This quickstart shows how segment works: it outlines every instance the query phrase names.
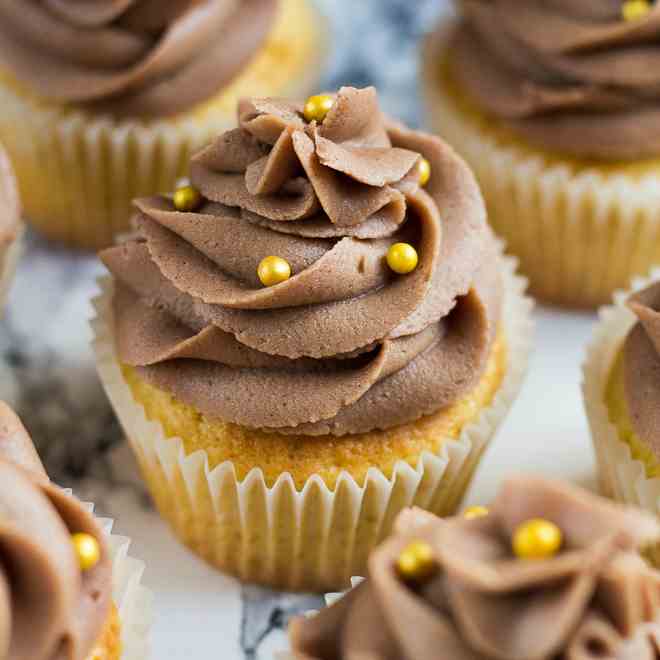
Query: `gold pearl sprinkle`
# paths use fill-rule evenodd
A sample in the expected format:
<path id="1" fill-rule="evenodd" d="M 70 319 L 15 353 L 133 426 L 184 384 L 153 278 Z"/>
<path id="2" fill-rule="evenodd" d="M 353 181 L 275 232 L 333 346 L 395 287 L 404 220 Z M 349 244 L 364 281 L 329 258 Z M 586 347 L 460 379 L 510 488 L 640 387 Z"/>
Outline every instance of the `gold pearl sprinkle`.
<path id="1" fill-rule="evenodd" d="M 304 107 L 304 119 L 309 122 L 315 121 L 321 124 L 334 104 L 334 98 L 329 95 L 316 95 L 308 98 Z"/>
<path id="2" fill-rule="evenodd" d="M 80 567 L 83 572 L 91 570 L 99 563 L 101 556 L 100 544 L 94 536 L 86 533 L 77 533 L 72 535 L 71 540 L 78 558 Z"/>
<path id="3" fill-rule="evenodd" d="M 486 507 L 477 505 L 467 508 L 464 512 L 463 517 L 468 520 L 471 520 L 483 517 L 489 515 L 489 509 Z"/>
<path id="4" fill-rule="evenodd" d="M 652 3 L 648 0 L 626 0 L 622 6 L 622 16 L 624 20 L 630 22 L 639 20 L 647 16 L 647 14 L 652 10 Z"/>
<path id="5" fill-rule="evenodd" d="M 520 525 L 514 533 L 512 544 L 515 555 L 522 559 L 538 560 L 553 558 L 559 551 L 563 541 L 563 535 L 558 526 L 548 520 L 540 519 L 532 519 Z"/>
<path id="6" fill-rule="evenodd" d="M 418 165 L 419 184 L 423 187 L 429 182 L 431 175 L 431 166 L 429 161 L 425 158 L 420 158 Z"/>
<path id="7" fill-rule="evenodd" d="M 188 185 L 177 189 L 174 194 L 173 198 L 174 206 L 178 211 L 189 212 L 196 210 L 202 204 L 202 196 L 198 190 L 192 186 Z"/>
<path id="8" fill-rule="evenodd" d="M 288 262 L 283 258 L 275 256 L 267 256 L 259 264 L 257 272 L 259 279 L 265 287 L 272 286 L 283 282 L 287 280 L 291 277 L 291 268 Z"/>
<path id="9" fill-rule="evenodd" d="M 419 582 L 423 581 L 431 577 L 435 573 L 437 566 L 431 546 L 427 543 L 422 541 L 414 541 L 407 546 L 400 554 L 396 564 L 397 570 L 400 576 L 406 581 Z"/>
<path id="10" fill-rule="evenodd" d="M 399 274 L 407 274 L 415 270 L 418 264 L 418 254 L 414 247 L 407 243 L 395 243 L 388 250 L 386 259 L 387 263 L 391 270 Z"/>

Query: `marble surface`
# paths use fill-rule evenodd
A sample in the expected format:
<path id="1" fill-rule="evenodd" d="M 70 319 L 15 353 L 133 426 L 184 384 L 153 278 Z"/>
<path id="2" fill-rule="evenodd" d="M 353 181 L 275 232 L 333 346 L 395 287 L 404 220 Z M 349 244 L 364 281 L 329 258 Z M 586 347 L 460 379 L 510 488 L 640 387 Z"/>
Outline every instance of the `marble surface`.
<path id="1" fill-rule="evenodd" d="M 241 585 L 212 571 L 178 545 L 153 510 L 137 476 L 135 466 L 96 377 L 89 342 L 90 299 L 96 291 L 95 279 L 103 270 L 93 257 L 68 254 L 29 234 L 4 320 L 0 322 L 0 396 L 15 405 L 32 433 L 55 481 L 96 502 L 99 511 L 119 519 L 115 529 L 134 538 L 132 554 L 148 562 L 144 582 L 156 592 L 156 620 L 153 636 L 153 658 L 176 660 L 206 658 L 266 659 L 285 646 L 283 630 L 290 615 L 320 605 L 318 596 L 293 596 Z M 527 384 L 506 425 L 480 469 L 469 500 L 487 502 L 503 476 L 517 470 L 536 471 L 593 484 L 593 462 L 579 392 L 579 364 L 595 317 L 542 310 L 538 312 L 538 348 Z M 414 125 L 422 123 L 416 79 L 418 39 L 445 7 L 441 0 L 325 0 L 321 2 L 333 22 L 336 48 L 325 86 L 377 84 L 386 110 Z"/>

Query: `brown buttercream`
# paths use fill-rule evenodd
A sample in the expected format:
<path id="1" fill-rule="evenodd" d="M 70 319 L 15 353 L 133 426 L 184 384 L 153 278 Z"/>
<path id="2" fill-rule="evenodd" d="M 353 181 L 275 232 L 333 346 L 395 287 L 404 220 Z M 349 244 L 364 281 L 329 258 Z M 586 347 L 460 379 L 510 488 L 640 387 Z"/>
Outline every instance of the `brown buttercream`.
<path id="1" fill-rule="evenodd" d="M 182 112 L 210 98 L 230 82 L 246 65 L 263 43 L 272 26 L 277 8 L 277 0 L 103 0 L 8 0 L 0 3 L 0 63 L 42 97 L 59 102 L 85 104 L 93 109 L 119 116 L 168 116 Z"/>
<path id="2" fill-rule="evenodd" d="M 623 348 L 624 372 L 624 389 L 629 417 L 635 434 L 651 449 L 656 456 L 660 456 L 660 283 L 655 283 L 630 297 L 628 304 L 639 320 L 627 335 Z"/>
<path id="3" fill-rule="evenodd" d="M 439 139 L 386 121 L 379 110 L 375 89 L 342 88 L 323 124 L 305 122 L 299 104 L 273 99 L 252 99 L 239 105 L 239 127 L 224 134 L 191 160 L 191 180 L 207 200 L 195 213 L 177 212 L 167 196 L 137 200 L 136 238 L 100 254 L 117 281 L 114 302 L 119 359 L 137 368 L 142 377 L 209 416 L 251 427 L 310 435 L 358 433 L 401 425 L 451 404 L 475 385 L 485 367 L 499 319 L 501 296 L 499 260 L 478 189 L 464 163 Z M 388 247 L 399 240 L 414 244 L 419 254 L 418 269 L 406 276 L 395 275 L 385 264 Z M 294 275 L 277 286 L 263 287 L 256 274 L 259 261 L 270 254 L 285 257 Z M 431 161 L 432 179 L 424 189 L 418 185 L 417 165 L 421 155 Z"/>
<path id="4" fill-rule="evenodd" d="M 0 575 L 0 657 L 4 660 L 85 660 L 97 642 L 109 615 L 112 591 L 110 558 L 103 534 L 92 516 L 79 501 L 50 483 L 29 436 L 18 418 L 6 404 L 0 402 Z M 91 571 L 81 572 L 71 541 L 71 535 L 78 532 L 88 533 L 99 539 L 102 551 L 101 560 Z"/>
<path id="5" fill-rule="evenodd" d="M 646 18 L 632 21 L 622 19 L 622 0 L 554 0 L 547 2 L 521 2 L 517 0 L 455 0 L 462 17 L 450 40 L 450 62 L 452 74 L 466 91 L 486 110 L 528 141 L 548 150 L 599 159 L 634 159 L 657 156 L 660 152 L 660 8 L 656 2 Z"/>
<path id="6" fill-rule="evenodd" d="M 21 220 L 21 208 L 19 200 L 18 186 L 7 154 L 0 143 L 0 246 L 5 246 L 15 240 L 18 234 Z"/>
<path id="7" fill-rule="evenodd" d="M 370 556 L 367 579 L 332 606 L 314 616 L 293 620 L 289 631 L 295 657 L 310 660 L 346 660 L 356 658 L 375 660 L 434 660 L 439 657 L 455 660 L 655 660 L 660 659 L 660 573 L 649 566 L 637 552 L 643 545 L 660 539 L 660 528 L 655 518 L 633 509 L 625 509 L 575 487 L 538 478 L 520 477 L 507 480 L 486 517 L 470 520 L 460 517 L 443 521 L 421 511 L 405 512 L 397 523 L 395 534 Z M 511 550 L 511 538 L 520 523 L 539 517 L 553 522 L 562 529 L 564 540 L 560 554 L 546 561 L 517 559 Z M 438 571 L 418 588 L 404 582 L 396 571 L 396 558 L 410 542 L 420 540 L 430 543 Z"/>

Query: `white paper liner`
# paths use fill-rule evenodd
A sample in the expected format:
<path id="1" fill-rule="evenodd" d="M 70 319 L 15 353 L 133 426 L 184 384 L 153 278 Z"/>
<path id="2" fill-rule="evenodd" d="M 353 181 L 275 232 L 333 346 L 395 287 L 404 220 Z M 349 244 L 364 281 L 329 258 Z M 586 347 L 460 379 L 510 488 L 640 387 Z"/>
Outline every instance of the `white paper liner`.
<path id="1" fill-rule="evenodd" d="M 25 229 L 23 225 L 17 231 L 16 237 L 12 241 L 2 248 L 0 248 L 0 317 L 4 313 L 4 309 L 14 275 L 16 271 L 17 265 L 23 250 L 23 238 Z"/>
<path id="2" fill-rule="evenodd" d="M 113 601 L 120 617 L 122 647 L 121 660 L 146 660 L 150 655 L 150 646 L 149 633 L 153 618 L 153 593 L 144 587 L 141 582 L 145 567 L 145 563 L 130 556 L 128 552 L 131 541 L 128 537 L 112 534 L 114 519 L 97 517 L 97 521 L 106 535 L 107 543 L 112 560 L 113 582 Z M 94 503 L 83 502 L 83 506 L 92 514 L 94 511 Z M 75 497 L 70 489 L 63 489 L 66 493 Z"/>
<path id="3" fill-rule="evenodd" d="M 606 494 L 621 502 L 640 507 L 655 514 L 660 514 L 660 478 L 647 478 L 644 463 L 633 458 L 630 446 L 620 439 L 617 429 L 610 421 L 605 399 L 605 392 L 614 362 L 628 333 L 637 320 L 634 314 L 626 307 L 625 302 L 632 292 L 642 289 L 660 278 L 660 269 L 654 269 L 648 277 L 635 279 L 629 291 L 618 291 L 614 297 L 614 304 L 599 310 L 599 323 L 588 348 L 583 370 L 582 390 L 596 455 L 601 487 Z"/>
<path id="4" fill-rule="evenodd" d="M 263 73 L 248 84 L 241 81 L 241 77 L 220 93 L 221 98 L 232 96 L 232 102 L 219 104 L 212 100 L 178 117 L 162 120 L 114 119 L 39 101 L 17 92 L 0 82 L 0 137 L 12 160 L 20 186 L 25 215 L 30 223 L 48 238 L 86 248 L 95 249 L 111 245 L 114 235 L 129 228 L 133 198 L 171 191 L 177 179 L 187 174 L 190 157 L 217 136 L 236 125 L 236 103 L 240 97 L 262 95 L 301 98 L 316 92 L 328 53 L 328 31 L 325 20 L 312 0 L 288 0 L 295 7 L 304 6 L 308 21 L 304 35 L 286 23 L 286 15 L 278 20 L 286 32 L 292 31 L 288 46 L 300 44 L 311 37 L 306 33 L 314 29 L 314 51 L 308 58 L 297 63 L 287 80 L 276 86 Z M 275 47 L 280 46 L 285 36 L 281 35 Z"/>
<path id="5" fill-rule="evenodd" d="M 210 471 L 206 452 L 198 451 L 186 456 L 181 439 L 166 437 L 160 424 L 147 420 L 143 407 L 136 403 L 121 373 L 113 341 L 112 278 L 101 278 L 102 295 L 94 301 L 97 316 L 92 322 L 98 371 L 102 382 L 145 474 L 157 475 L 173 496 L 154 495 L 157 505 L 184 542 L 211 563 L 243 579 L 291 590 L 329 591 L 346 587 L 351 576 L 363 572 L 370 550 L 387 534 L 400 509 L 415 505 L 442 515 L 455 511 L 483 453 L 519 392 L 526 369 L 532 342 L 531 300 L 523 295 L 527 282 L 516 274 L 516 261 L 509 258 L 502 259 L 506 292 L 503 321 L 509 363 L 504 379 L 490 406 L 483 410 L 476 421 L 466 426 L 457 440 L 448 438 L 438 456 L 426 451 L 415 469 L 402 460 L 395 466 L 391 480 L 377 469 L 370 469 L 362 487 L 347 472 L 342 473 L 333 492 L 317 474 L 309 479 L 302 490 L 297 491 L 290 473 L 283 473 L 269 489 L 259 468 L 253 469 L 240 483 L 229 460 Z"/>
<path id="6" fill-rule="evenodd" d="M 498 133 L 482 126 L 458 108 L 450 90 L 445 89 L 440 70 L 445 57 L 448 36 L 456 21 L 447 18 L 426 38 L 423 49 L 422 74 L 428 123 L 466 159 L 478 179 L 488 207 L 491 224 L 499 235 L 506 240 L 508 251 L 520 258 L 521 271 L 529 278 L 531 293 L 547 301 L 565 305 L 595 307 L 608 303 L 615 290 L 626 287 L 634 276 L 645 275 L 660 259 L 660 186 L 657 173 L 631 174 L 575 166 L 569 159 L 563 160 L 532 147 L 524 148 L 498 138 Z"/>

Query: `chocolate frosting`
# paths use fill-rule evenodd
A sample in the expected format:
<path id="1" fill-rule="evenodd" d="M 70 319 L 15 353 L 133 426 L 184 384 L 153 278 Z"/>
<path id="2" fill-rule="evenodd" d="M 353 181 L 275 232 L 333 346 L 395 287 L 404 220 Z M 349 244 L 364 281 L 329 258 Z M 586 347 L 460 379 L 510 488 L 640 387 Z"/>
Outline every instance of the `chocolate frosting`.
<path id="1" fill-rule="evenodd" d="M 462 19 L 451 39 L 450 71 L 465 90 L 485 109 L 527 140 L 545 149 L 598 159 L 634 159 L 656 156 L 660 153 L 660 6 L 656 3 L 646 17 L 631 22 L 622 19 L 622 0 L 553 0 L 545 2 L 520 2 L 516 0 L 456 0 Z"/>
<path id="2" fill-rule="evenodd" d="M 208 201 L 195 213 L 177 212 L 167 196 L 137 200 L 137 237 L 100 254 L 117 280 L 114 302 L 118 356 L 147 380 L 211 417 L 251 427 L 312 435 L 357 433 L 399 425 L 446 407 L 476 384 L 486 364 L 499 319 L 501 291 L 499 259 L 476 183 L 464 163 L 439 139 L 387 122 L 379 110 L 375 89 L 342 88 L 323 124 L 305 123 L 299 104 L 273 99 L 252 99 L 239 105 L 239 128 L 226 132 L 191 160 L 191 180 Z M 384 260 L 388 247 L 399 240 L 412 243 L 420 253 L 416 271 L 402 277 L 389 270 Z M 269 254 L 285 257 L 294 275 L 279 286 L 263 287 L 257 277 L 257 264 Z M 426 188 L 419 187 L 417 170 L 420 154 L 430 161 L 433 174 Z"/>
<path id="3" fill-rule="evenodd" d="M 16 239 L 20 226 L 21 210 L 17 183 L 7 154 L 0 143 L 0 247 L 4 246 Z"/>
<path id="4" fill-rule="evenodd" d="M 27 432 L 17 417 L 6 404 L 0 402 L 0 570 L 0 659 L 5 660 L 85 660 L 97 642 L 109 615 L 111 600 L 111 565 L 103 534 L 92 516 L 79 501 L 50 483 Z M 84 531 L 98 539 L 102 549 L 101 561 L 90 571 L 82 573 L 71 540 L 71 534 Z"/>
<path id="5" fill-rule="evenodd" d="M 628 413 L 635 434 L 652 450 L 655 455 L 660 457 L 660 283 L 655 283 L 630 297 L 627 303 L 638 319 L 625 340 L 623 349 L 624 389 Z"/>
<path id="6" fill-rule="evenodd" d="M 272 26 L 277 8 L 276 0 L 98 0 L 7 0 L 0 3 L 0 63 L 43 98 L 66 103 L 86 104 L 94 109 L 120 116 L 132 115 L 163 116 L 180 113 L 211 97 L 230 82 L 245 66 L 262 44 Z"/>
<path id="7" fill-rule="evenodd" d="M 637 553 L 639 547 L 660 537 L 660 530 L 656 518 L 635 510 L 626 509 L 571 486 L 532 477 L 518 477 L 506 481 L 486 517 L 469 520 L 460 517 L 444 521 L 422 512 L 408 512 L 397 523 L 395 534 L 370 556 L 367 579 L 332 606 L 310 618 L 294 619 L 289 630 L 295 657 L 318 660 L 340 660 L 358 658 L 374 660 L 431 660 L 439 657 L 461 660 L 650 660 L 660 659 L 660 572 L 652 569 Z M 549 560 L 525 560 L 514 557 L 510 541 L 517 526 L 536 517 L 552 521 L 562 529 L 564 541 L 560 554 Z M 401 551 L 413 540 L 429 542 L 437 565 L 437 573 L 417 587 L 404 582 L 397 572 L 395 563 Z"/>

